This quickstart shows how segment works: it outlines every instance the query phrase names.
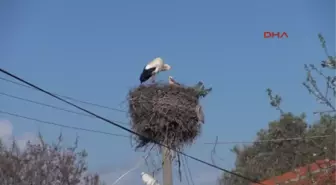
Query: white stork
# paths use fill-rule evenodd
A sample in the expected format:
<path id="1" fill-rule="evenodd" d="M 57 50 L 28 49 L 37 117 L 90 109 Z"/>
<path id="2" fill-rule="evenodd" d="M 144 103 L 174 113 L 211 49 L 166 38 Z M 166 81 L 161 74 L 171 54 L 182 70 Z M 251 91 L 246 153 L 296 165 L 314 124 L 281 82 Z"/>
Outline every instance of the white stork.
<path id="1" fill-rule="evenodd" d="M 174 80 L 172 76 L 169 76 L 168 80 L 170 85 L 175 85 L 180 86 L 181 84 Z"/>
<path id="2" fill-rule="evenodd" d="M 166 71 L 171 69 L 171 66 L 167 64 L 164 64 L 164 63 L 162 59 L 158 57 L 159 58 L 156 58 L 150 62 L 144 67 L 143 71 L 140 76 L 140 83 L 142 83 L 150 79 L 151 77 L 153 83 L 155 82 L 155 78 L 156 74 L 157 74 L 162 71 Z"/>

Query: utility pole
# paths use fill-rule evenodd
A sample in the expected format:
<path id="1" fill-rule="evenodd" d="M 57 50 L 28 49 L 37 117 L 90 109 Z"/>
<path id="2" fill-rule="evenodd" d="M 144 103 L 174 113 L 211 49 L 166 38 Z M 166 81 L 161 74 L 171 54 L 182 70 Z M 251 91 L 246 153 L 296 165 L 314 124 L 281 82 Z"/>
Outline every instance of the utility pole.
<path id="1" fill-rule="evenodd" d="M 173 185 L 172 168 L 171 154 L 169 149 L 165 147 L 162 147 L 162 153 L 163 171 L 163 185 Z"/>

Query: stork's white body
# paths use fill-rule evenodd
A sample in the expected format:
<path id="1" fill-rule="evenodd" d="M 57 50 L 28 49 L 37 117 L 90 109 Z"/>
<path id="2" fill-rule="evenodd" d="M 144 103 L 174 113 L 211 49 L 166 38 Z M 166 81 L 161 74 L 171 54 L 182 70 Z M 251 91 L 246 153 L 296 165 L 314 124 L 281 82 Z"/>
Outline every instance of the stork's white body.
<path id="1" fill-rule="evenodd" d="M 153 82 L 155 81 L 155 77 L 159 72 L 164 71 L 170 70 L 172 68 L 167 64 L 165 64 L 163 60 L 161 58 L 157 57 L 146 65 L 143 70 L 142 74 L 140 76 L 140 82 L 142 83 L 150 79 L 150 77 L 153 81 Z"/>
<path id="2" fill-rule="evenodd" d="M 156 72 L 159 72 L 159 70 L 164 68 L 164 63 L 162 59 L 158 57 L 159 58 L 156 58 L 150 62 L 146 65 L 145 69 L 147 69 L 147 70 L 151 68 L 156 68 Z"/>

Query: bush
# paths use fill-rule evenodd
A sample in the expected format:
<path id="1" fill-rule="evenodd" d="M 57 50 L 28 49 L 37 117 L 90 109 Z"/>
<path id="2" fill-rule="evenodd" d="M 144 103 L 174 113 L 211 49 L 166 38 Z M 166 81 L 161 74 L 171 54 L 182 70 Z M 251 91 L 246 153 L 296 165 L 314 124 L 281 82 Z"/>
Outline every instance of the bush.
<path id="1" fill-rule="evenodd" d="M 61 147 L 62 138 L 61 134 L 57 143 L 49 145 L 44 142 L 42 136 L 40 135 L 38 144 L 33 144 L 28 142 L 25 149 L 19 149 L 15 141 L 14 141 L 10 147 L 6 147 L 0 141 L 0 179 L 1 185 L 36 185 L 40 184 L 47 185 L 97 185 L 101 184 L 98 174 L 87 174 L 88 169 L 86 161 L 87 154 L 85 150 L 81 151 L 77 151 L 77 138 L 74 146 L 69 148 Z"/>

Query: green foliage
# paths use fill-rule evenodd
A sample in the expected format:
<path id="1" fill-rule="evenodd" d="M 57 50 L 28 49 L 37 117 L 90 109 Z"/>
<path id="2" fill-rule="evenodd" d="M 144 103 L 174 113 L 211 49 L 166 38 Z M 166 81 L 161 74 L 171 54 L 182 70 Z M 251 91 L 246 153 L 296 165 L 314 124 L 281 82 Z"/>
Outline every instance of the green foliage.
<path id="1" fill-rule="evenodd" d="M 193 88 L 197 91 L 198 91 L 198 96 L 203 98 L 212 91 L 212 88 L 205 89 L 205 87 L 202 82 L 198 82 Z"/>
<path id="2" fill-rule="evenodd" d="M 295 116 L 289 113 L 285 113 L 279 120 L 270 122 L 268 129 L 262 129 L 258 132 L 256 141 L 251 145 L 245 145 L 242 147 L 234 146 L 233 151 L 236 155 L 235 171 L 240 174 L 255 178 L 258 180 L 262 180 L 285 173 L 297 167 L 312 163 L 318 160 L 327 158 L 331 159 L 335 159 L 335 123 L 336 117 L 327 115 L 321 117 L 320 121 L 310 126 L 304 121 L 305 115 Z M 246 185 L 250 183 L 240 178 L 228 175 L 223 175 L 222 184 Z M 327 137 L 310 139 L 315 136 L 329 136 Z M 297 139 L 284 140 L 284 138 L 295 138 Z"/>
<path id="3" fill-rule="evenodd" d="M 319 38 L 322 48 L 326 49 L 326 42 L 324 38 L 320 32 L 318 35 L 318 39 Z"/>
<path id="4" fill-rule="evenodd" d="M 322 34 L 320 33 L 319 32 L 318 37 L 322 47 L 323 48 L 326 55 L 330 61 L 334 61 L 335 63 L 335 57 L 330 56 L 326 45 L 326 42 Z"/>
<path id="5" fill-rule="evenodd" d="M 303 66 L 307 74 L 306 79 L 303 84 L 310 94 L 316 99 L 318 103 L 324 105 L 327 110 L 315 111 L 314 114 L 320 114 L 320 119 L 316 123 L 309 125 L 305 120 L 305 114 L 298 116 L 289 113 L 285 113 L 281 108 L 282 98 L 278 95 L 274 95 L 271 89 L 266 90 L 271 106 L 280 111 L 281 115 L 280 119 L 275 121 L 270 122 L 267 129 L 262 129 L 258 132 L 256 141 L 250 145 L 245 145 L 241 147 L 237 145 L 232 149 L 236 156 L 234 172 L 250 177 L 253 177 L 260 181 L 291 171 L 297 167 L 312 163 L 320 159 L 331 159 L 335 160 L 336 132 L 335 98 L 336 98 L 336 76 L 329 76 L 324 73 L 313 64 Z M 336 58 L 329 55 L 325 40 L 321 34 L 317 34 L 321 44 L 328 59 L 325 62 L 322 67 L 334 70 L 336 65 Z M 251 183 L 238 177 L 224 174 L 218 182 L 222 185 L 246 185 Z M 319 75 L 325 82 L 324 92 L 321 87 L 320 81 L 316 80 L 313 74 Z M 284 138 L 297 138 L 295 139 L 286 139 Z"/>
<path id="6" fill-rule="evenodd" d="M 267 87 L 266 91 L 268 95 L 270 101 L 270 105 L 280 111 L 281 115 L 282 114 L 284 113 L 282 109 L 280 107 L 281 101 L 282 103 L 282 98 L 278 95 L 273 96 L 272 90 L 268 88 Z"/>

